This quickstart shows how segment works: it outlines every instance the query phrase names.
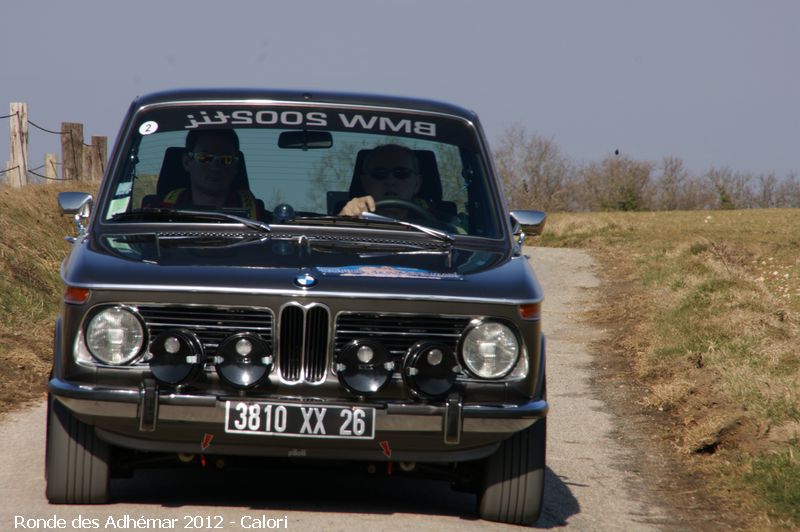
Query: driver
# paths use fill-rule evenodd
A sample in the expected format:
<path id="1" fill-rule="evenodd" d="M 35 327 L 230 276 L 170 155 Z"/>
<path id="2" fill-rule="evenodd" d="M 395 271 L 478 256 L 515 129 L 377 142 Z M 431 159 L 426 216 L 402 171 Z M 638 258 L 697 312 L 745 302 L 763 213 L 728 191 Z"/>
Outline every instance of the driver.
<path id="1" fill-rule="evenodd" d="M 359 216 L 363 211 L 375 212 L 377 201 L 394 199 L 401 200 L 413 203 L 429 212 L 430 208 L 425 200 L 415 197 L 420 189 L 422 181 L 416 156 L 411 149 L 395 144 L 386 144 L 374 148 L 367 156 L 364 162 L 360 180 L 367 195 L 350 199 L 338 214 L 344 216 Z M 405 219 L 413 216 L 413 211 L 397 207 L 381 209 L 386 215 L 394 218 Z"/>

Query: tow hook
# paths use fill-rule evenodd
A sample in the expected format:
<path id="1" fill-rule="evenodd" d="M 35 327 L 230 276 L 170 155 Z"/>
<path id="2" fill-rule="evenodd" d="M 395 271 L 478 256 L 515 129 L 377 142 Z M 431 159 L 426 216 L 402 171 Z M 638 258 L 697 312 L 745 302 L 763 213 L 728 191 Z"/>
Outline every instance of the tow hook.
<path id="1" fill-rule="evenodd" d="M 448 445 L 459 445 L 462 429 L 463 405 L 461 396 L 457 393 L 453 393 L 448 396 L 445 407 L 445 413 L 443 419 L 443 423 L 444 443 Z"/>
<path id="2" fill-rule="evenodd" d="M 150 378 L 144 378 L 140 386 L 140 397 L 138 413 L 139 421 L 139 427 L 140 431 L 153 432 L 156 427 L 158 412 L 158 387 L 154 379 Z"/>

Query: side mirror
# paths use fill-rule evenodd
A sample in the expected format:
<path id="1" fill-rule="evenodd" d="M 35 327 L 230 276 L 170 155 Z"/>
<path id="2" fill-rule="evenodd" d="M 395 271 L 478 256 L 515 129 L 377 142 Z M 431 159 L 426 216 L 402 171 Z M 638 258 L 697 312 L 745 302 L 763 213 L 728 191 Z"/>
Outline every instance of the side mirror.
<path id="1" fill-rule="evenodd" d="M 533 235 L 541 235 L 544 228 L 546 217 L 546 213 L 542 211 L 532 210 L 518 210 L 509 212 L 514 230 L 514 235 L 517 237 L 518 245 L 522 246 L 525 239 L 528 234 Z"/>
<path id="2" fill-rule="evenodd" d="M 86 235 L 89 232 L 83 222 L 90 217 L 93 204 L 93 199 L 91 194 L 80 192 L 63 192 L 58 194 L 58 202 L 62 214 L 73 214 L 76 230 L 81 237 Z M 76 237 L 64 237 L 67 241 L 73 243 L 76 241 Z"/>

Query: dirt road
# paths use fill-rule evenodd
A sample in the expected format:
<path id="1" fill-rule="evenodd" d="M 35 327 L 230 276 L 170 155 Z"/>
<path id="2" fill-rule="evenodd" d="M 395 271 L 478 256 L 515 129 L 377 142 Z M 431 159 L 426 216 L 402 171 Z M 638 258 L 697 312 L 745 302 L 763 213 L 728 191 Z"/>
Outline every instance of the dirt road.
<path id="1" fill-rule="evenodd" d="M 0 530 L 23 530 L 26 525 L 38 525 L 38 529 L 154 530 L 161 529 L 202 529 L 373 530 L 383 527 L 410 530 L 510 530 L 519 528 L 477 520 L 474 495 L 451 492 L 447 484 L 431 481 L 359 475 L 341 471 L 278 471 L 255 478 L 248 472 L 204 470 L 186 471 L 150 471 L 112 483 L 113 504 L 89 507 L 49 505 L 44 497 L 43 466 L 45 426 L 45 403 L 4 417 L 0 427 Z M 544 513 L 538 525 L 543 528 L 567 527 L 577 530 L 641 530 L 671 528 L 669 512 L 655 505 L 648 481 L 628 469 L 627 452 L 612 434 L 616 422 L 589 386 L 593 361 L 588 345 L 603 333 L 581 321 L 580 313 L 597 300 L 598 283 L 590 256 L 577 250 L 527 248 L 546 294 L 543 328 L 547 335 L 548 387 L 551 410 L 548 425 L 548 464 Z"/>

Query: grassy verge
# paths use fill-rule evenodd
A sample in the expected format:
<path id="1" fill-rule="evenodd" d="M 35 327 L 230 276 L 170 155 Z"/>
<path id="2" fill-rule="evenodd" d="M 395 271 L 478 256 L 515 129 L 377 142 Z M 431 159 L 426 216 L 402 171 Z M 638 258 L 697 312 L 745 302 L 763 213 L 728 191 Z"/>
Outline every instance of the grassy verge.
<path id="1" fill-rule="evenodd" d="M 40 396 L 44 391 L 52 357 L 52 343 L 53 321 L 58 309 L 61 290 L 59 271 L 60 263 L 68 252 L 68 245 L 62 237 L 74 234 L 70 217 L 61 215 L 57 205 L 57 193 L 63 190 L 85 190 L 93 192 L 97 184 L 61 184 L 31 185 L 18 190 L 0 184 L 0 295 L 0 401 L 0 413 L 14 405 Z"/>
<path id="2" fill-rule="evenodd" d="M 709 476 L 709 484 L 759 516 L 757 526 L 800 527 L 800 377 L 800 357 L 797 353 L 800 315 L 800 210 L 754 210 L 750 211 L 640 213 L 552 214 L 541 241 L 542 245 L 581 247 L 591 250 L 602 265 L 603 274 L 614 289 L 604 307 L 605 321 L 617 323 L 611 347 L 627 358 L 631 372 L 650 390 L 643 402 L 647 408 L 666 413 L 674 443 L 694 470 Z"/>

